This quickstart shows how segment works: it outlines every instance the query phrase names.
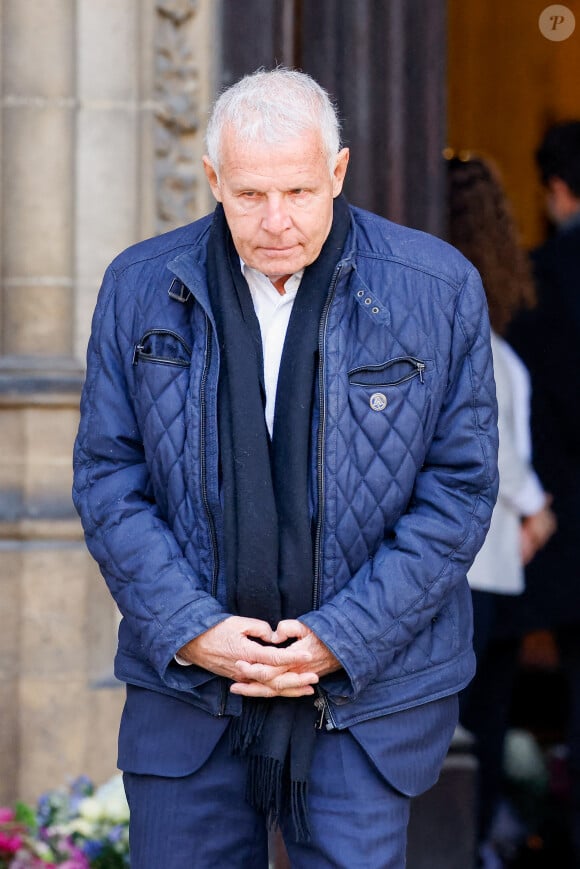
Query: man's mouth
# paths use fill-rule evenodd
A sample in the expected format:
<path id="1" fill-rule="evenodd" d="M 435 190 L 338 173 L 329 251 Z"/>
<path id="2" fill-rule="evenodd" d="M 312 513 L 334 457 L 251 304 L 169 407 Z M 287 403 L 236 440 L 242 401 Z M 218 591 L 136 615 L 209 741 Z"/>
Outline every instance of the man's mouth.
<path id="1" fill-rule="evenodd" d="M 279 255 L 288 254 L 294 252 L 298 246 L 293 244 L 292 246 L 282 247 L 262 247 L 261 250 L 267 254 Z"/>

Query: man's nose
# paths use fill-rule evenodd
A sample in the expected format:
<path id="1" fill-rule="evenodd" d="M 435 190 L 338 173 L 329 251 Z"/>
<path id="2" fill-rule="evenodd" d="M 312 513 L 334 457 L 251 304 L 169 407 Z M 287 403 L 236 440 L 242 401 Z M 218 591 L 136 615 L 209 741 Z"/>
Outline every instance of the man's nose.
<path id="1" fill-rule="evenodd" d="M 262 225 L 265 230 L 273 234 L 278 234 L 291 227 L 291 220 L 288 206 L 283 196 L 274 196 L 265 198 L 264 209 L 262 220 Z"/>

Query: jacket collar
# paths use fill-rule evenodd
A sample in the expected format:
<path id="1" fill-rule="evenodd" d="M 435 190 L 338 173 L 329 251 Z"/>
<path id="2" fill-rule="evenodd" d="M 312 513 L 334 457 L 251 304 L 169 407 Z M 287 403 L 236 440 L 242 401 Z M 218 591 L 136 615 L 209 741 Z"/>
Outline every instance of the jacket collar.
<path id="1" fill-rule="evenodd" d="M 208 293 L 206 267 L 209 225 L 207 229 L 192 246 L 167 263 L 167 268 L 180 280 L 186 290 L 171 290 L 172 298 L 180 297 L 176 301 L 187 302 L 190 292 L 202 307 L 215 325 Z M 356 225 L 351 211 L 351 224 L 345 247 L 345 252 L 339 264 L 343 273 L 347 270 L 354 267 L 354 258 L 356 246 Z"/>

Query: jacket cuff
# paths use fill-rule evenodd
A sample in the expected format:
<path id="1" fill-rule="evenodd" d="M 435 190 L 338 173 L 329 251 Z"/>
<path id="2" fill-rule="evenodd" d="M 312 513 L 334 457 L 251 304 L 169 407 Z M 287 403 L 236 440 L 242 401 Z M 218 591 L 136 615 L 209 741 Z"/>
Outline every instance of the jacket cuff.
<path id="1" fill-rule="evenodd" d="M 224 611 L 219 603 L 208 595 L 208 601 L 203 603 L 198 600 L 184 607 L 167 622 L 153 640 L 149 652 L 151 662 L 162 680 L 171 687 L 175 687 L 176 671 L 180 671 L 179 683 L 184 679 L 190 686 L 195 673 L 199 670 L 199 679 L 193 679 L 196 685 L 214 676 L 202 667 L 181 667 L 175 663 L 175 654 L 191 640 L 228 618 L 230 614 Z"/>
<path id="2" fill-rule="evenodd" d="M 307 625 L 324 645 L 331 651 L 340 663 L 347 677 L 342 680 L 332 680 L 323 685 L 328 694 L 344 700 L 354 700 L 379 671 L 377 660 L 369 648 L 365 638 L 360 635 L 357 629 L 337 606 L 329 602 L 319 609 L 300 617 L 299 621 Z"/>

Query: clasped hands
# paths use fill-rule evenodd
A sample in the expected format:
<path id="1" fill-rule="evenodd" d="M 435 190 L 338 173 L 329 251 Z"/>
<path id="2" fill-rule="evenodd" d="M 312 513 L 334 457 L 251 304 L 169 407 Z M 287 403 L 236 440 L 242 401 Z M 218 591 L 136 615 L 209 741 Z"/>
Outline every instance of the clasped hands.
<path id="1" fill-rule="evenodd" d="M 230 616 L 212 628 L 190 641 L 179 650 L 179 656 L 214 673 L 231 679 L 233 683 L 230 688 L 231 693 L 252 697 L 295 697 L 311 695 L 320 677 L 339 669 L 341 665 L 330 651 L 307 626 L 296 620 L 282 620 L 274 631 L 266 621 L 236 616 Z M 290 645 L 283 645 L 289 640 L 293 640 Z"/>

